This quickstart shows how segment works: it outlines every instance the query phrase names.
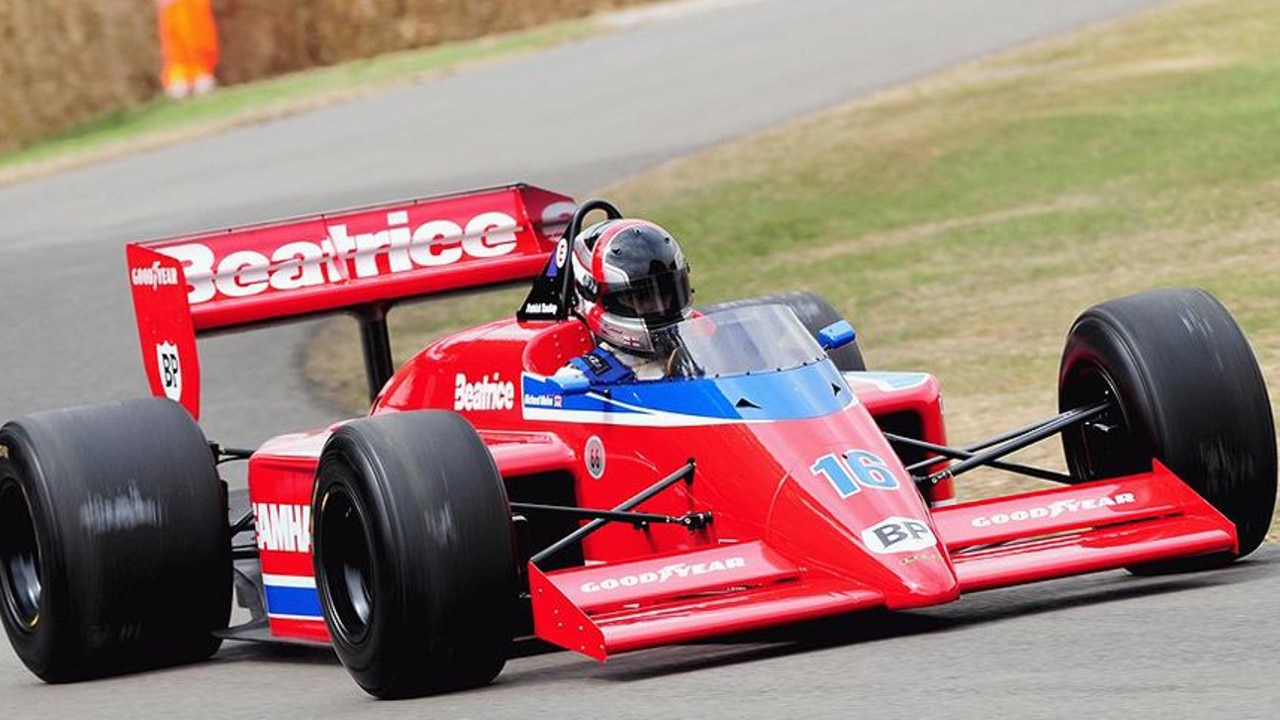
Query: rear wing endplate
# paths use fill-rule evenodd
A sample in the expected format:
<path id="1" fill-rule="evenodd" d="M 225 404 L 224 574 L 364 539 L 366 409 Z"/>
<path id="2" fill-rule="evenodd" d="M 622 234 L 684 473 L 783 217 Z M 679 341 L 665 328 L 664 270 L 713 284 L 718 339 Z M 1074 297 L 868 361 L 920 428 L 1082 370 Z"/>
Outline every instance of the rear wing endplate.
<path id="1" fill-rule="evenodd" d="M 519 184 L 322 214 L 250 226 L 129 244 L 125 249 L 144 366 L 153 394 L 180 402 L 198 419 L 200 404 L 199 363 L 195 338 L 200 335 L 274 323 L 337 311 L 351 311 L 360 320 L 371 396 L 377 392 L 393 372 L 384 314 L 398 300 L 531 279 L 542 272 L 576 206 L 572 198 L 527 185 Z"/>

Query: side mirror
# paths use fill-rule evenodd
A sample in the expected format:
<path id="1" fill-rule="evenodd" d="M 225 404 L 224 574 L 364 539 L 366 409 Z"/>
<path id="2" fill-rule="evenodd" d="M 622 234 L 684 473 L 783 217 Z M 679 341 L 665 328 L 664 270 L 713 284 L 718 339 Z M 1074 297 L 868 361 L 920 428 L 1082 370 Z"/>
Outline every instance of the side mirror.
<path id="1" fill-rule="evenodd" d="M 825 351 L 830 351 L 852 343 L 856 338 L 855 330 L 847 320 L 840 320 L 825 327 L 819 331 L 818 336 L 819 343 Z"/>
<path id="2" fill-rule="evenodd" d="M 549 384 L 554 392 L 566 396 L 580 395 L 585 394 L 590 390 L 591 384 L 589 379 L 582 375 L 574 375 L 559 377 L 551 377 L 547 379 Z"/>

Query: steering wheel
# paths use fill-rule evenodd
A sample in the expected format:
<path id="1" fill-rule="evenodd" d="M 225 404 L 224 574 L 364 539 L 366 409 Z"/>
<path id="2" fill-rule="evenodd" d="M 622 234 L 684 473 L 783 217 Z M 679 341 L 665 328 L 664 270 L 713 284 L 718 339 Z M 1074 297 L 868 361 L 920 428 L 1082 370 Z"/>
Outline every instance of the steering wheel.
<path id="1" fill-rule="evenodd" d="M 689 378 L 702 376 L 702 371 L 692 359 L 686 346 L 680 345 L 671 352 L 664 364 L 664 378 L 670 378 L 674 377 Z"/>

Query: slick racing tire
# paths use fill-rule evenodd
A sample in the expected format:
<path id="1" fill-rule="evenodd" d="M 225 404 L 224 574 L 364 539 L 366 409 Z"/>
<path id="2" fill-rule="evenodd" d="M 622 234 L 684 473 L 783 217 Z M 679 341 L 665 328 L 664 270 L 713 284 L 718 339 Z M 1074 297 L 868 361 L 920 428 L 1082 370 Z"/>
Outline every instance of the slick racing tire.
<path id="1" fill-rule="evenodd" d="M 804 291 L 794 291 L 784 293 L 774 294 L 718 303 L 699 309 L 703 312 L 709 313 L 721 310 L 772 304 L 784 305 L 792 310 L 804 326 L 816 339 L 819 331 L 833 323 L 845 319 L 837 309 L 818 294 Z M 829 352 L 829 356 L 838 369 L 844 372 L 863 371 L 867 369 L 858 345 L 855 341 L 845 346 Z"/>
<path id="2" fill-rule="evenodd" d="M 485 685 L 500 673 L 509 651 L 518 590 L 509 505 L 503 484 L 492 457 L 476 432 L 461 416 L 439 410 L 376 415 L 341 426 L 327 442 L 319 463 L 313 503 L 315 576 L 326 623 L 339 658 L 363 690 L 380 699 L 413 697 Z"/>
<path id="3" fill-rule="evenodd" d="M 1213 296 L 1201 290 L 1183 288 L 1152 291 L 1105 302 L 1082 313 L 1069 332 L 1060 367 L 1059 404 L 1062 411 L 1112 399 L 1115 408 L 1096 421 L 1077 426 L 1062 434 L 1066 459 L 1072 475 L 1086 481 L 1149 471 L 1151 457 L 1158 459 L 1237 526 L 1239 552 L 1188 558 L 1130 568 L 1140 574 L 1189 571 L 1219 566 L 1255 550 L 1267 534 L 1276 498 L 1277 460 L 1273 418 L 1263 377 L 1245 336 L 1226 309 Z"/>
<path id="4" fill-rule="evenodd" d="M 230 614 L 232 572 L 225 489 L 216 472 L 214 457 L 200 429 L 181 406 L 168 400 L 144 399 L 36 413 L 14 420 L 0 428 L 0 616 L 17 655 L 32 672 L 48 682 L 67 682 L 204 659 L 215 653 L 221 642 L 213 633 L 225 627 Z"/>

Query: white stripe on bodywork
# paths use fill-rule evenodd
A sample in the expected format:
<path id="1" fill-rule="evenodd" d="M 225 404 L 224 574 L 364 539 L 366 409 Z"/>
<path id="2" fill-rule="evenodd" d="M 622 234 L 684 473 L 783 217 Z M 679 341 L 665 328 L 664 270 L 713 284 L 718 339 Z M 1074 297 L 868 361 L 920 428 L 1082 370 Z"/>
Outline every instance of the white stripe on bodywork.
<path id="1" fill-rule="evenodd" d="M 262 578 L 264 586 L 316 589 L 316 582 L 314 576 L 303 576 L 263 574 Z"/>
<path id="2" fill-rule="evenodd" d="M 650 427 L 690 427 L 735 424 L 778 422 L 777 418 L 721 418 L 646 409 L 593 394 L 590 395 L 624 411 L 618 412 L 539 407 L 530 407 L 522 404 L 523 417 L 528 420 L 539 420 L 551 422 L 563 422 Z M 851 394 L 849 401 L 835 412 L 841 412 L 858 403 L 856 396 Z"/>
<path id="3" fill-rule="evenodd" d="M 622 426 L 671 427 L 704 426 L 743 423 L 751 421 L 735 418 L 719 418 L 659 412 L 611 412 L 587 410 L 571 410 L 525 406 L 523 418 L 538 421 L 613 425 Z"/>
<path id="4" fill-rule="evenodd" d="M 925 373 L 868 372 L 864 371 L 852 371 L 841 373 L 846 381 L 852 385 L 871 385 L 884 392 L 897 392 L 916 388 L 926 384 L 931 376 Z M 896 384 L 895 381 L 910 380 L 904 384 Z"/>
<path id="5" fill-rule="evenodd" d="M 290 620 L 303 621 L 320 622 L 324 621 L 322 616 L 284 614 L 268 612 L 268 616 L 273 619 Z"/>

